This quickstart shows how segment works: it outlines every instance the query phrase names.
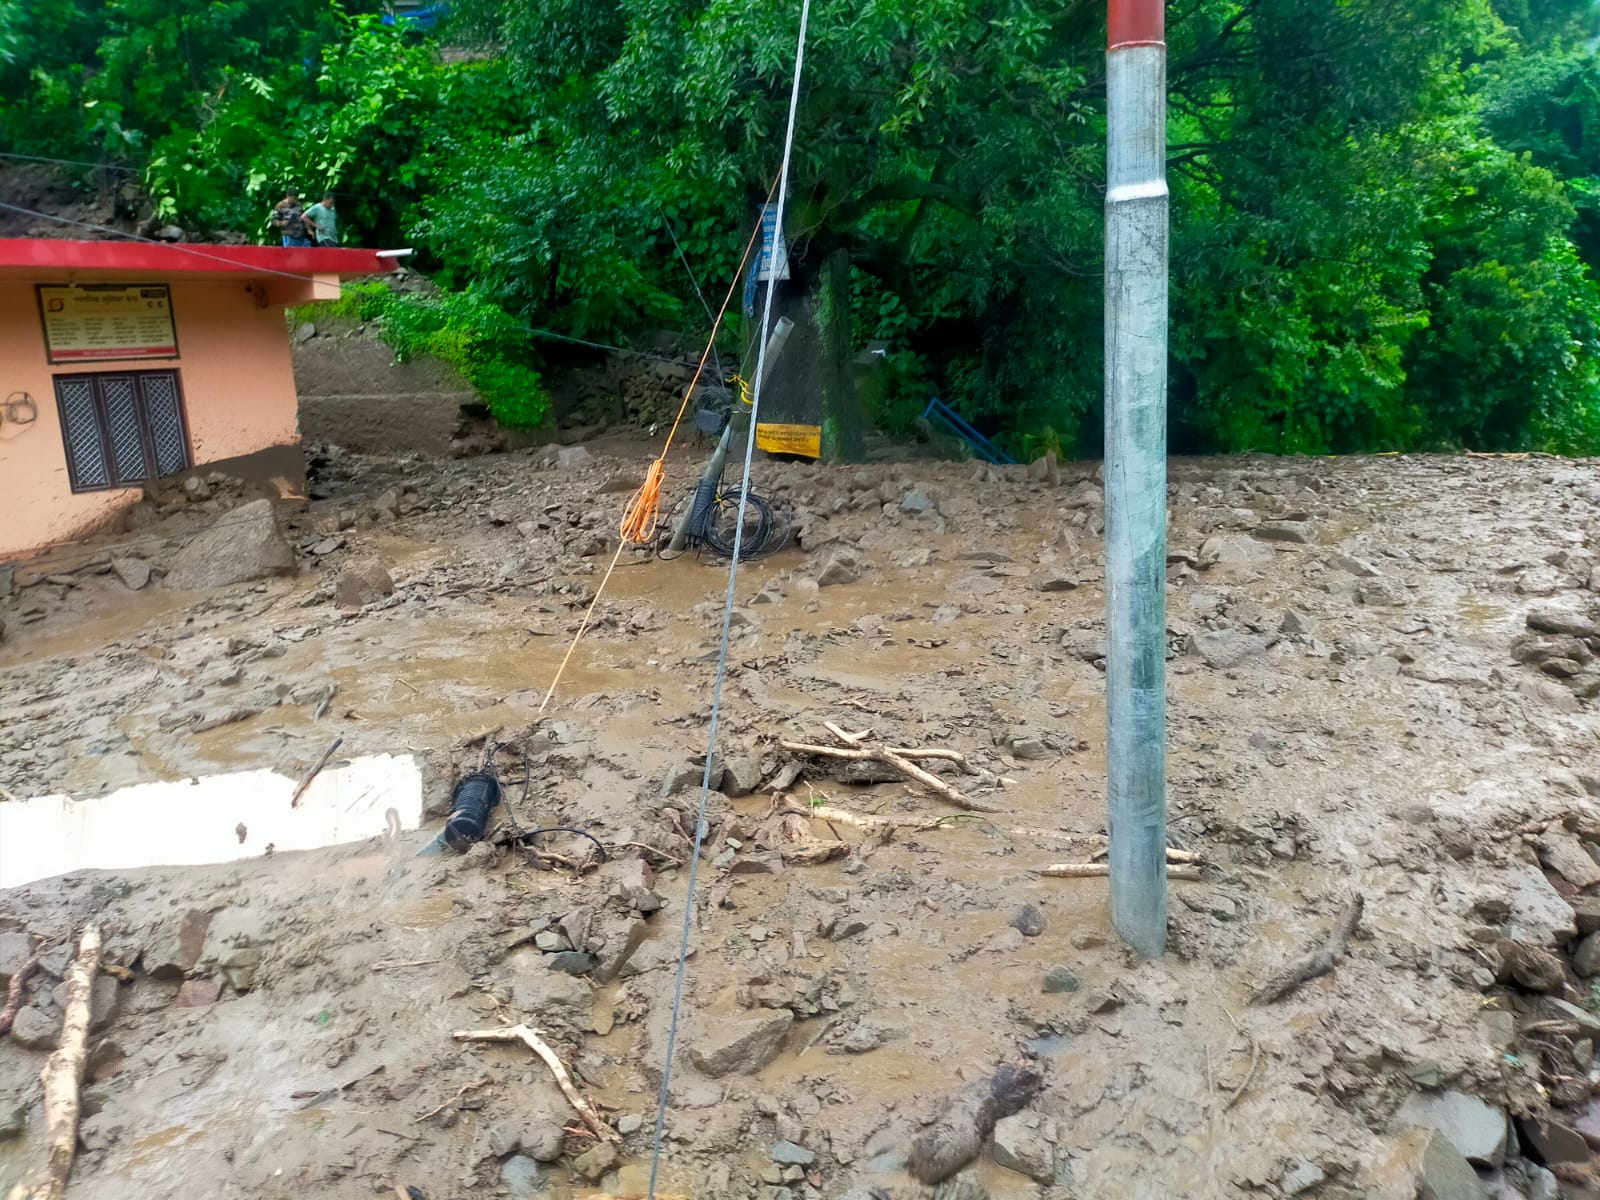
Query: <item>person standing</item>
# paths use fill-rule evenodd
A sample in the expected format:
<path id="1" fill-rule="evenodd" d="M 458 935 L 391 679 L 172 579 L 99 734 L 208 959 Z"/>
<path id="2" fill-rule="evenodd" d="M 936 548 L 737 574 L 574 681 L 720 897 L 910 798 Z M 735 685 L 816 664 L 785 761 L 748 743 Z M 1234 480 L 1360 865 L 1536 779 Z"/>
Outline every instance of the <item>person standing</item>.
<path id="1" fill-rule="evenodd" d="M 304 213 L 304 221 L 307 232 L 314 245 L 321 247 L 332 247 L 338 245 L 336 208 L 334 195 L 330 192 L 324 194 L 320 202 L 314 205 Z"/>
<path id="2" fill-rule="evenodd" d="M 304 213 L 297 191 L 291 188 L 286 190 L 285 197 L 274 206 L 269 223 L 281 235 L 281 244 L 285 247 L 309 247 L 312 243 L 308 236 L 304 220 Z"/>

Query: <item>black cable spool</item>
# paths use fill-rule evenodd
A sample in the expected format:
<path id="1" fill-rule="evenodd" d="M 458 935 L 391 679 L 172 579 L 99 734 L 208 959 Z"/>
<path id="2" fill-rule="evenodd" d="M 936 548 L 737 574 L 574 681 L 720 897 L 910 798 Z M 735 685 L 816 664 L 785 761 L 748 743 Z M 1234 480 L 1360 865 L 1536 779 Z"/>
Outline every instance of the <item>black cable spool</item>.
<path id="1" fill-rule="evenodd" d="M 451 812 L 443 831 L 443 839 L 446 845 L 458 852 L 463 852 L 473 844 L 481 840 L 486 832 L 490 815 L 502 796 L 502 787 L 497 777 L 490 772 L 482 771 L 464 777 L 457 782 L 452 794 Z"/>

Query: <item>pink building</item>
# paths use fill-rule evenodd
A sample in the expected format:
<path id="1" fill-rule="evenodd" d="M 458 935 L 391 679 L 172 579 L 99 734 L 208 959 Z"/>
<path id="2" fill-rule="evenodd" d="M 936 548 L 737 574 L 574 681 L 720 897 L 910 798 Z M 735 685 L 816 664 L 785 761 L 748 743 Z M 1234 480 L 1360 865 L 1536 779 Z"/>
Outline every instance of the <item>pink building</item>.
<path id="1" fill-rule="evenodd" d="M 285 307 L 338 297 L 340 279 L 388 272 L 394 263 L 372 250 L 0 239 L 0 561 L 92 534 L 140 499 L 147 481 L 203 467 L 274 485 L 285 495 L 303 491 L 304 473 Z"/>

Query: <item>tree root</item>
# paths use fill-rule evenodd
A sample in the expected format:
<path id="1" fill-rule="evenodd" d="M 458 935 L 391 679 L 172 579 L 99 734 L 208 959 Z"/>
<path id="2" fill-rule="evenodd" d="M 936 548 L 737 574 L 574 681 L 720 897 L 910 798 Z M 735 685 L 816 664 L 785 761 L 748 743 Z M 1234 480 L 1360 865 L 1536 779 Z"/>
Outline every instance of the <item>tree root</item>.
<path id="1" fill-rule="evenodd" d="M 1323 945 L 1310 954 L 1296 961 L 1274 976 L 1254 993 L 1249 1002 L 1253 1005 L 1272 1003 L 1287 997 L 1302 984 L 1331 972 L 1339 960 L 1347 954 L 1349 941 L 1360 922 L 1364 909 L 1364 897 L 1358 892 L 1352 896 Z"/>

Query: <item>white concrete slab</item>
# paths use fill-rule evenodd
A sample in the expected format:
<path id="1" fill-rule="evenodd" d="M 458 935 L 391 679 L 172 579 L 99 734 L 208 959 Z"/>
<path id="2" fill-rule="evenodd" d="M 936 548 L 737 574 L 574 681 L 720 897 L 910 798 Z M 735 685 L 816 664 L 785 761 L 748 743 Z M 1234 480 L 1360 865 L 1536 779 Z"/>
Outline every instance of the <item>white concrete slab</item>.
<path id="1" fill-rule="evenodd" d="M 373 755 L 323 770 L 294 809 L 289 802 L 297 781 L 267 769 L 132 786 L 97 797 L 81 799 L 58 795 L 0 803 L 0 888 L 8 888 L 82 869 L 116 869 L 220 863 L 256 857 L 271 847 L 277 852 L 319 848 L 417 828 L 423 815 L 420 765 L 410 756 Z"/>

